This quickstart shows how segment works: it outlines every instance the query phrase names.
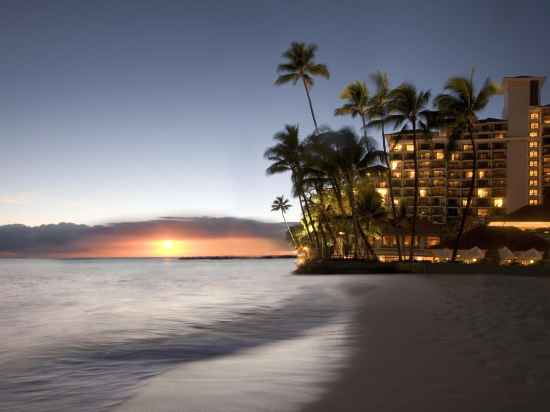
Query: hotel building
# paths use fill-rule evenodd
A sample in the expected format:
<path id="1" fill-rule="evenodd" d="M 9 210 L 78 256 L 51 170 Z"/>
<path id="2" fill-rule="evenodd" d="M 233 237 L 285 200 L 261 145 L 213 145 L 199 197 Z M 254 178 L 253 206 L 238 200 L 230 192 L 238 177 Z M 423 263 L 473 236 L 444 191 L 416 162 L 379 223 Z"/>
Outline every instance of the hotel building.
<path id="1" fill-rule="evenodd" d="M 477 173 L 472 212 L 481 221 L 508 214 L 528 205 L 541 205 L 546 197 L 550 203 L 550 105 L 542 106 L 539 94 L 546 78 L 534 76 L 518 76 L 503 78 L 504 109 L 502 119 L 490 118 L 479 120 L 474 126 L 474 138 L 477 151 Z M 419 216 L 430 222 L 443 224 L 457 219 L 466 203 L 472 175 L 473 159 L 473 149 L 468 135 L 457 141 L 452 150 L 446 155 L 449 138 L 449 130 L 442 129 L 431 133 L 429 137 L 417 130 L 417 139 L 419 195 L 418 210 Z M 414 148 L 411 134 L 394 134 L 385 135 L 389 142 L 393 192 L 396 204 L 404 202 L 411 212 L 414 199 Z M 389 202 L 388 182 L 383 179 L 377 183 L 379 193 Z"/>

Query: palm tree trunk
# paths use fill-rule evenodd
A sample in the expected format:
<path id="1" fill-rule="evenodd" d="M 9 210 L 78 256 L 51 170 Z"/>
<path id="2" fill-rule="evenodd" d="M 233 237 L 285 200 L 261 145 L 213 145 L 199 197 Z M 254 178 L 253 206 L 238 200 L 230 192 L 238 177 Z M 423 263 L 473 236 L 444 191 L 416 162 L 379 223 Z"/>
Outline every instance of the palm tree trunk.
<path id="1" fill-rule="evenodd" d="M 302 78 L 306 94 L 308 100 L 309 106 L 311 113 L 314 125 L 316 135 L 319 133 L 318 128 L 317 121 L 314 112 L 308 86 L 307 85 L 305 81 L 306 80 Z"/>
<path id="2" fill-rule="evenodd" d="M 359 227 L 359 232 L 365 244 L 365 248 L 366 248 L 368 254 L 372 255 L 373 260 L 378 260 L 378 257 L 368 239 L 368 237 L 360 226 Z"/>
<path id="3" fill-rule="evenodd" d="M 342 190 L 340 185 L 338 182 L 337 178 L 333 178 L 333 188 L 342 216 L 344 218 L 346 217 L 346 213 L 342 196 Z M 344 249 L 348 251 L 350 243 L 349 239 L 349 235 L 346 231 L 345 236 L 345 244 Z"/>
<path id="4" fill-rule="evenodd" d="M 416 224 L 418 208 L 418 165 L 417 152 L 416 129 L 416 119 L 413 119 L 413 140 L 414 168 L 415 172 L 414 181 L 414 193 L 413 214 L 412 221 L 411 240 L 409 260 L 412 262 L 414 261 L 415 241 L 416 233 Z"/>
<path id="5" fill-rule="evenodd" d="M 347 176 L 348 194 L 351 212 L 351 216 L 353 225 L 354 235 L 354 258 L 357 258 L 359 250 L 358 249 L 359 241 L 358 243 L 360 233 L 356 210 L 355 205 L 355 198 L 353 190 L 353 176 Z"/>
<path id="6" fill-rule="evenodd" d="M 469 122 L 468 126 L 470 138 L 471 146 L 472 144 L 473 156 L 472 175 L 470 183 L 469 191 L 466 204 L 461 217 L 461 221 L 460 225 L 459 230 L 455 239 L 453 251 L 452 256 L 452 261 L 455 262 L 457 255 L 460 242 L 464 229 L 467 218 L 470 212 L 471 203 L 473 198 L 475 187 L 477 168 L 477 151 L 474 140 L 472 126 L 470 122 Z"/>
<path id="7" fill-rule="evenodd" d="M 398 220 L 397 213 L 393 191 L 392 174 L 389 158 L 389 154 L 387 151 L 385 136 L 385 132 L 384 121 L 382 121 L 382 138 L 384 155 L 387 171 L 388 188 L 390 197 L 390 201 L 394 220 L 395 230 L 396 245 L 398 256 L 399 261 L 403 260 L 402 254 L 401 243 L 401 238 L 397 224 Z"/>
<path id="8" fill-rule="evenodd" d="M 336 241 L 336 236 L 334 232 L 334 230 L 331 226 L 331 224 L 330 220 L 326 214 L 325 211 L 325 199 L 322 187 L 320 185 L 316 185 L 316 189 L 319 196 L 320 204 L 321 202 L 320 213 L 321 217 L 326 229 L 333 242 L 333 245 L 336 245 L 337 239 Z"/>
<path id="9" fill-rule="evenodd" d="M 318 253 L 319 252 L 321 252 L 320 242 L 319 237 L 317 231 L 315 227 L 315 223 L 312 217 L 309 205 L 309 201 L 304 193 L 304 204 L 310 224 L 311 224 L 311 229 L 313 233 L 315 240 Z"/>
<path id="10" fill-rule="evenodd" d="M 285 215 L 284 211 L 281 208 L 281 213 L 285 224 L 289 233 L 295 248 L 296 250 L 297 248 L 297 244 L 293 234 L 287 221 Z"/>
<path id="11" fill-rule="evenodd" d="M 307 232 L 308 239 L 311 245 L 313 245 L 313 240 L 310 233 L 309 226 L 303 204 L 302 196 L 300 195 L 298 195 L 299 202 L 302 214 L 303 219 L 305 222 L 306 234 Z"/>

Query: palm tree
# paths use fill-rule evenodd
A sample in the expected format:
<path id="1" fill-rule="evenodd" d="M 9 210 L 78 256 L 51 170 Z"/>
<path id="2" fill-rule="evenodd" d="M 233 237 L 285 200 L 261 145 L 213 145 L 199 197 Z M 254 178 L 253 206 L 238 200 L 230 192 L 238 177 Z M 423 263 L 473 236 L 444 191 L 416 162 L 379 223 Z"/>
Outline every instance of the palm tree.
<path id="1" fill-rule="evenodd" d="M 391 111 L 391 89 L 389 85 L 389 79 L 387 74 L 379 71 L 369 76 L 376 87 L 376 92 L 369 102 L 369 109 L 368 113 L 371 120 L 367 126 L 370 127 L 376 127 L 381 129 L 384 157 L 384 161 L 386 168 L 386 174 L 389 193 L 389 197 L 393 217 L 394 227 L 398 223 L 398 211 L 396 207 L 393 190 L 392 171 L 390 164 L 387 144 L 385 136 L 385 126 Z M 396 245 L 399 261 L 402 261 L 401 238 L 396 226 Z"/>
<path id="2" fill-rule="evenodd" d="M 362 81 L 356 81 L 347 85 L 341 93 L 340 98 L 346 102 L 343 105 L 335 110 L 334 114 L 338 116 L 350 115 L 354 119 L 357 115 L 361 118 L 365 139 L 367 136 L 367 125 L 366 121 L 369 108 L 369 91 L 367 85 Z"/>
<path id="3" fill-rule="evenodd" d="M 375 150 L 372 139 L 359 138 L 355 132 L 349 128 L 343 128 L 336 132 L 326 132 L 325 137 L 333 147 L 335 152 L 334 161 L 345 184 L 346 192 L 351 212 L 354 234 L 354 256 L 358 257 L 358 241 L 360 234 L 363 238 L 367 250 L 372 250 L 367 238 L 362 236 L 360 228 L 356 204 L 355 186 L 359 177 L 363 175 L 381 159 L 382 155 L 380 151 Z"/>
<path id="4" fill-rule="evenodd" d="M 444 87 L 445 93 L 441 94 L 437 96 L 434 103 L 441 112 L 445 113 L 448 117 L 453 119 L 451 139 L 457 140 L 462 138 L 462 132 L 466 130 L 468 133 L 473 152 L 472 175 L 466 205 L 463 211 L 459 228 L 455 239 L 452 256 L 452 261 L 456 260 L 459 244 L 464 230 L 466 219 L 469 214 L 474 193 L 476 181 L 477 167 L 477 150 L 473 134 L 474 124 L 477 120 L 477 114 L 485 108 L 493 96 L 499 92 L 499 87 L 488 78 L 487 78 L 480 90 L 476 90 L 473 77 L 475 72 L 472 70 L 470 77 L 453 77 L 448 79 Z"/>
<path id="5" fill-rule="evenodd" d="M 418 167 L 417 144 L 417 130 L 426 114 L 426 107 L 430 101 L 431 91 L 418 91 L 415 86 L 409 83 L 404 83 L 391 92 L 391 108 L 394 114 L 387 118 L 395 122 L 396 126 L 401 128 L 402 131 L 406 131 L 410 127 L 412 131 L 413 141 L 414 171 L 415 169 L 414 184 L 414 195 L 410 251 L 409 258 L 411 262 L 414 260 L 414 255 L 416 231 L 416 224 L 418 208 Z"/>
<path id="6" fill-rule="evenodd" d="M 308 219 L 304 205 L 307 200 L 304 193 L 302 154 L 302 146 L 299 137 L 299 130 L 298 126 L 290 125 L 286 125 L 284 130 L 275 134 L 274 139 L 278 143 L 266 150 L 263 157 L 273 162 L 266 170 L 266 174 L 270 175 L 287 172 L 291 172 L 291 176 L 293 187 L 293 194 L 298 197 L 306 230 L 310 243 L 313 244 L 310 227 L 314 230 L 312 223 Z"/>
<path id="7" fill-rule="evenodd" d="M 381 223 L 386 220 L 386 210 L 383 205 L 383 200 L 381 195 L 370 185 L 366 190 L 360 191 L 357 202 L 357 210 L 359 215 L 366 224 L 367 232 L 369 235 L 372 231 L 372 224 Z M 376 254 L 372 248 L 369 251 L 376 260 L 377 258 Z M 363 231 L 362 236 L 364 240 L 367 236 Z M 370 247 L 370 243 L 366 243 L 367 247 Z"/>
<path id="8" fill-rule="evenodd" d="M 293 234 L 287 221 L 285 215 L 288 210 L 291 206 L 288 199 L 287 199 L 283 195 L 276 197 L 272 204 L 271 209 L 273 211 L 280 211 L 282 216 L 295 248 L 297 249 L 297 244 Z"/>
<path id="9" fill-rule="evenodd" d="M 303 83 L 312 117 L 316 135 L 319 130 L 312 103 L 310 94 L 310 90 L 314 84 L 314 77 L 317 76 L 325 77 L 327 80 L 330 76 L 327 66 L 323 64 L 319 64 L 314 61 L 318 46 L 314 44 L 307 45 L 302 42 L 292 42 L 290 48 L 285 51 L 282 56 L 286 61 L 277 67 L 278 78 L 275 81 L 275 85 L 282 85 L 291 82 L 295 85 L 299 80 Z"/>

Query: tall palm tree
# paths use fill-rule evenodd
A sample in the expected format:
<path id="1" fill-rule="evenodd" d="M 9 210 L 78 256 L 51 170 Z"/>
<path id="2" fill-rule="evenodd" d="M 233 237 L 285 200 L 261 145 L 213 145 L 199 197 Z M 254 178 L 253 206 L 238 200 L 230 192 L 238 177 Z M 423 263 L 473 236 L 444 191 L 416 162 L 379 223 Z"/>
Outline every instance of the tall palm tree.
<path id="1" fill-rule="evenodd" d="M 375 94 L 371 99 L 369 103 L 369 109 L 368 114 L 371 119 L 367 126 L 381 129 L 384 157 L 384 161 L 386 168 L 386 175 L 389 192 L 389 197 L 393 218 L 394 226 L 397 226 L 399 214 L 395 203 L 393 187 L 392 170 L 390 166 L 389 153 L 385 136 L 385 127 L 391 112 L 391 90 L 387 73 L 379 71 L 370 75 L 371 81 L 375 84 L 376 88 Z M 395 236 L 396 238 L 396 245 L 399 261 L 402 261 L 401 237 L 398 228 L 394 227 L 396 230 Z"/>
<path id="2" fill-rule="evenodd" d="M 287 221 L 285 216 L 286 212 L 290 209 L 291 205 L 289 204 L 289 200 L 285 198 L 282 194 L 281 196 L 276 197 L 272 204 L 271 209 L 273 211 L 280 211 L 282 216 L 295 248 L 297 249 L 297 244 L 293 234 Z"/>
<path id="3" fill-rule="evenodd" d="M 414 168 L 415 172 L 414 181 L 414 195 L 410 252 L 409 259 L 412 263 L 414 259 L 415 242 L 416 232 L 416 223 L 418 211 L 418 174 L 417 137 L 417 131 L 426 114 L 426 108 L 429 102 L 431 95 L 431 91 L 418 91 L 415 86 L 409 83 L 404 83 L 391 92 L 392 99 L 391 106 L 393 113 L 389 118 L 403 131 L 412 130 L 413 144 Z"/>
<path id="4" fill-rule="evenodd" d="M 372 139 L 359 138 L 355 132 L 349 128 L 343 128 L 336 132 L 327 132 L 326 136 L 335 150 L 335 163 L 344 181 L 352 219 L 354 234 L 354 256 L 358 258 L 358 238 L 362 235 L 359 223 L 356 200 L 355 190 L 355 186 L 359 177 L 365 174 L 382 156 L 381 152 L 375 149 Z M 367 250 L 372 250 L 367 237 L 363 237 Z"/>
<path id="5" fill-rule="evenodd" d="M 448 79 L 444 87 L 444 93 L 437 96 L 434 103 L 438 109 L 449 117 L 453 119 L 452 129 L 454 129 L 451 138 L 455 140 L 462 138 L 463 131 L 467 131 L 473 152 L 472 175 L 466 205 L 463 211 L 459 228 L 455 239 L 452 256 L 452 261 L 456 260 L 459 244 L 464 230 L 466 219 L 469 214 L 476 184 L 477 166 L 477 150 L 473 134 L 474 125 L 477 120 L 477 114 L 485 108 L 489 102 L 491 98 L 499 92 L 499 87 L 488 78 L 485 81 L 481 89 L 477 90 L 474 83 L 474 71 L 472 70 L 470 77 L 452 77 Z"/>
<path id="6" fill-rule="evenodd" d="M 313 244 L 313 240 L 310 229 L 314 230 L 312 222 L 308 220 L 304 204 L 307 200 L 304 193 L 303 171 L 302 158 L 302 146 L 299 137 L 299 130 L 298 126 L 290 125 L 286 125 L 284 130 L 275 134 L 273 139 L 278 143 L 264 151 L 264 157 L 273 163 L 266 169 L 266 174 L 271 175 L 281 173 L 290 172 L 293 186 L 293 194 L 298 197 L 306 230 L 310 243 Z"/>
<path id="7" fill-rule="evenodd" d="M 315 44 L 306 44 L 302 42 L 292 42 L 289 48 L 281 55 L 287 61 L 278 65 L 277 69 L 278 77 L 275 81 L 275 85 L 283 85 L 291 82 L 295 86 L 299 80 L 302 82 L 306 93 L 313 121 L 316 135 L 319 131 L 318 126 L 313 107 L 310 94 L 310 90 L 314 84 L 314 76 L 320 76 L 327 79 L 331 76 L 326 65 L 315 63 L 315 56 L 318 46 Z"/>
<path id="8" fill-rule="evenodd" d="M 337 116 L 341 116 L 348 115 L 354 118 L 358 115 L 361 119 L 365 139 L 367 136 L 367 123 L 366 121 L 369 109 L 369 91 L 367 86 L 364 81 L 356 81 L 347 85 L 341 93 L 340 98 L 346 102 L 343 105 L 335 110 L 334 114 Z"/>

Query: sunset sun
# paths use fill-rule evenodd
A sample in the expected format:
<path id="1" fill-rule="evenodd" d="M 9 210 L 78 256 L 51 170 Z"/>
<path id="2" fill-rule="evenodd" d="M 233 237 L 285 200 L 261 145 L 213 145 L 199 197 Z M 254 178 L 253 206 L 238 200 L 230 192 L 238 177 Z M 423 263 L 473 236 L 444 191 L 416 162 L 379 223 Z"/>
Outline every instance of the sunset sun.
<path id="1" fill-rule="evenodd" d="M 164 240 L 162 244 L 163 249 L 167 251 L 169 251 L 173 249 L 174 247 L 174 241 L 170 240 Z"/>

